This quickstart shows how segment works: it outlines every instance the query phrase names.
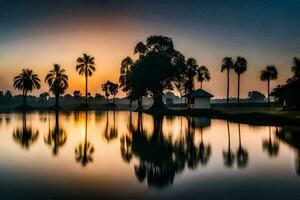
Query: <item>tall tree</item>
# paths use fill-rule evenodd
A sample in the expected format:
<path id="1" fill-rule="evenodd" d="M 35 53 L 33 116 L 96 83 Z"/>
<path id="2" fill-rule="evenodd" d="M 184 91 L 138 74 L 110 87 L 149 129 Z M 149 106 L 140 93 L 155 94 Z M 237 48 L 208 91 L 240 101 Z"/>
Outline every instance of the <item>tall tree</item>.
<path id="1" fill-rule="evenodd" d="M 59 108 L 59 96 L 65 93 L 65 91 L 68 87 L 68 77 L 65 73 L 65 70 L 61 68 L 62 67 L 58 64 L 54 64 L 53 67 L 53 69 L 49 71 L 50 72 L 46 75 L 45 82 L 49 85 L 50 89 L 48 90 L 54 94 L 56 99 L 55 104 L 55 108 Z"/>
<path id="2" fill-rule="evenodd" d="M 127 94 L 127 98 L 129 98 L 130 102 L 130 106 L 128 107 L 131 107 L 132 103 L 132 98 L 130 98 L 129 91 L 130 91 L 129 82 L 129 78 L 131 70 L 132 64 L 133 66 L 133 61 L 131 57 L 125 57 L 127 58 L 123 59 L 121 63 L 120 74 L 119 80 L 120 84 L 120 88 Z"/>
<path id="3" fill-rule="evenodd" d="M 200 83 L 200 87 L 202 90 L 203 86 L 203 82 L 205 81 L 209 81 L 211 77 L 210 78 L 210 73 L 207 67 L 206 66 L 202 66 L 198 69 L 197 74 L 197 78 Z"/>
<path id="4" fill-rule="evenodd" d="M 168 37 L 155 35 L 147 38 L 146 44 L 140 42 L 135 46 L 134 52 L 140 56 L 134 63 L 132 67 L 132 72 L 129 78 L 130 86 L 132 89 L 132 94 L 140 99 L 144 95 L 149 94 L 153 98 L 154 102 L 152 108 L 165 108 L 162 99 L 163 91 L 169 89 L 173 89 L 174 83 L 178 80 L 177 78 L 180 74 L 180 69 L 184 68 L 185 64 L 185 60 L 183 55 L 178 51 L 174 47 L 172 39 Z"/>
<path id="5" fill-rule="evenodd" d="M 300 58 L 294 57 L 292 69 L 293 74 L 294 72 L 294 77 L 300 78 Z"/>
<path id="6" fill-rule="evenodd" d="M 234 65 L 234 71 L 237 73 L 238 77 L 238 86 L 237 93 L 238 105 L 240 102 L 240 78 L 241 74 L 243 74 L 247 69 L 247 60 L 243 57 L 238 56 L 236 61 Z"/>
<path id="7" fill-rule="evenodd" d="M 88 90 L 88 78 L 90 75 L 91 77 L 93 73 L 96 69 L 95 66 L 94 57 L 91 56 L 86 54 L 83 54 L 81 58 L 80 56 L 77 60 L 77 63 L 76 68 L 77 72 L 81 75 L 84 75 L 85 77 L 86 83 L 85 100 L 86 105 L 87 107 L 87 102 L 88 96 L 87 98 Z"/>
<path id="8" fill-rule="evenodd" d="M 196 59 L 192 58 L 188 58 L 186 62 L 186 69 L 185 73 L 186 79 L 185 83 L 186 91 L 189 95 L 194 89 L 194 81 L 196 76 L 199 69 L 199 67 L 197 63 Z"/>
<path id="9" fill-rule="evenodd" d="M 108 99 L 110 95 L 110 81 L 107 81 L 107 82 L 101 85 L 102 91 L 103 91 L 105 96 L 107 100 L 108 103 Z"/>
<path id="10" fill-rule="evenodd" d="M 113 97 L 113 104 L 115 104 L 115 96 L 117 95 L 118 91 L 118 86 L 119 88 L 118 84 L 111 82 L 110 81 L 109 90 L 110 93 Z"/>
<path id="11" fill-rule="evenodd" d="M 261 71 L 260 78 L 263 81 L 267 81 L 267 87 L 268 99 L 268 103 L 270 103 L 270 81 L 272 80 L 276 80 L 278 77 L 278 73 L 276 67 L 272 65 L 269 66 L 268 66 L 263 70 Z"/>
<path id="12" fill-rule="evenodd" d="M 17 90 L 22 90 L 23 100 L 23 106 L 27 106 L 27 100 L 26 102 L 27 93 L 30 92 L 35 89 L 39 89 L 40 87 L 40 79 L 39 79 L 37 74 L 35 74 L 32 70 L 28 69 L 23 69 L 21 73 L 14 78 L 14 88 L 19 89 Z"/>
<path id="13" fill-rule="evenodd" d="M 227 73 L 227 105 L 229 102 L 229 97 L 230 81 L 230 70 L 232 70 L 234 66 L 234 65 L 233 61 L 231 57 L 225 57 L 223 60 L 223 64 L 221 66 L 221 72 L 222 72 L 226 71 Z"/>

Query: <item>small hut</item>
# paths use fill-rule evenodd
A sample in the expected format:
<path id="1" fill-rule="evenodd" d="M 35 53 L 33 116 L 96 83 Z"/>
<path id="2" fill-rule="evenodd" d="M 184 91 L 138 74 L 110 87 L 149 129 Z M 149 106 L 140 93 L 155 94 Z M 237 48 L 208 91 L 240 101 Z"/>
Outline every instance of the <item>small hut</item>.
<path id="1" fill-rule="evenodd" d="M 204 90 L 200 89 L 193 91 L 189 94 L 188 94 L 184 96 L 188 99 L 188 107 L 192 109 L 210 109 L 211 107 L 211 99 L 213 96 L 213 95 L 209 93 Z"/>

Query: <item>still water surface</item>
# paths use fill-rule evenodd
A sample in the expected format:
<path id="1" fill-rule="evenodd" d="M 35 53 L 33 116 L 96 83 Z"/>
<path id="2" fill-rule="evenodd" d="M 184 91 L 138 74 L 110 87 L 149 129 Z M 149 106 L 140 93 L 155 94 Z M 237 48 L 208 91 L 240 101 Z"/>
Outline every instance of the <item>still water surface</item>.
<path id="1" fill-rule="evenodd" d="M 70 113 L 18 113 L 0 114 L 0 199 L 96 199 L 103 198 L 140 199 L 241 199 L 300 199 L 300 129 L 289 127 L 253 126 L 206 118 L 168 117 L 153 117 L 149 115 L 126 112 L 72 112 Z"/>

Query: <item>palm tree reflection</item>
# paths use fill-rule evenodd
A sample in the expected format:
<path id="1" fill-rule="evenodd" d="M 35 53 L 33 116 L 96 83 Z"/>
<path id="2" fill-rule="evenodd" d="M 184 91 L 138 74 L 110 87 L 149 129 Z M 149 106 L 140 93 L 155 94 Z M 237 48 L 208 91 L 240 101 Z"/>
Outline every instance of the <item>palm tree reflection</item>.
<path id="1" fill-rule="evenodd" d="M 263 150 L 267 151 L 267 152 L 270 157 L 274 157 L 278 155 L 279 149 L 279 143 L 276 141 L 272 141 L 271 132 L 271 127 L 269 127 L 269 138 L 264 140 L 263 139 L 262 147 L 263 145 Z"/>
<path id="2" fill-rule="evenodd" d="M 243 147 L 242 146 L 241 141 L 240 124 L 238 124 L 239 141 L 239 146 L 236 154 L 237 162 L 237 166 L 240 168 L 245 168 L 247 166 L 248 162 L 248 154 L 247 150 Z"/>
<path id="3" fill-rule="evenodd" d="M 232 150 L 231 149 L 230 131 L 230 128 L 229 123 L 227 120 L 227 125 L 228 141 L 228 146 L 227 151 L 223 150 L 223 154 L 224 164 L 226 167 L 232 167 L 234 163 L 235 156 Z"/>
<path id="4" fill-rule="evenodd" d="M 95 150 L 93 145 L 92 145 L 90 141 L 87 140 L 87 120 L 88 114 L 86 109 L 85 116 L 85 137 L 84 141 L 80 142 L 76 148 L 75 149 L 75 157 L 77 162 L 81 163 L 81 164 L 83 167 L 87 165 L 89 163 L 93 161 L 93 154 Z"/>
<path id="5" fill-rule="evenodd" d="M 39 131 L 37 130 L 33 130 L 32 127 L 28 126 L 27 127 L 26 120 L 26 114 L 24 111 L 22 114 L 22 128 L 18 128 L 13 131 L 13 137 L 16 142 L 20 144 L 23 148 L 28 149 L 29 149 L 30 146 L 37 141 L 39 133 Z"/>
<path id="6" fill-rule="evenodd" d="M 108 143 L 114 139 L 116 139 L 118 136 L 118 131 L 116 127 L 115 116 L 115 111 L 113 111 L 113 126 L 111 127 L 109 127 L 109 117 L 108 112 L 107 110 L 106 122 L 106 126 L 104 132 L 104 138 L 106 139 Z"/>
<path id="7" fill-rule="evenodd" d="M 57 110 L 55 113 L 55 125 L 53 129 L 51 131 L 50 128 L 50 124 L 49 125 L 49 131 L 47 136 L 45 137 L 44 138 L 45 143 L 50 146 L 52 147 L 52 149 L 53 155 L 57 155 L 58 153 L 59 148 L 63 146 L 66 143 L 67 139 L 67 134 L 65 130 L 60 127 L 59 122 L 59 113 Z M 50 123 L 50 120 L 49 122 Z"/>

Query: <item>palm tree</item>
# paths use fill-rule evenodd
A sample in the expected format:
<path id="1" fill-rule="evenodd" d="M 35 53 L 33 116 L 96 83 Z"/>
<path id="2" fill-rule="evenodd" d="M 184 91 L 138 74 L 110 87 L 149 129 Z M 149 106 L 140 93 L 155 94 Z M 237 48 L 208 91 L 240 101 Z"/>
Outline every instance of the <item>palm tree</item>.
<path id="1" fill-rule="evenodd" d="M 21 73 L 14 78 L 14 88 L 19 89 L 17 90 L 22 90 L 23 100 L 23 106 L 27 106 L 27 100 L 26 102 L 27 93 L 30 92 L 35 89 L 39 89 L 40 87 L 40 79 L 39 79 L 37 74 L 35 74 L 32 70 L 28 69 L 23 69 Z"/>
<path id="2" fill-rule="evenodd" d="M 186 89 L 186 90 L 188 94 L 191 93 L 194 88 L 194 79 L 197 74 L 197 72 L 199 67 L 197 63 L 196 59 L 192 58 L 188 58 L 186 62 L 186 76 L 187 80 L 185 85 Z"/>
<path id="3" fill-rule="evenodd" d="M 86 83 L 85 100 L 86 105 L 87 107 L 87 103 L 88 85 L 88 77 L 91 76 L 92 76 L 93 72 L 96 70 L 95 67 L 94 57 L 91 56 L 86 54 L 83 54 L 83 56 L 78 58 L 77 61 L 76 70 L 80 75 L 84 75 L 85 77 Z"/>
<path id="4" fill-rule="evenodd" d="M 294 62 L 293 60 L 294 65 L 292 67 L 292 72 L 293 72 L 295 77 L 300 78 L 300 58 L 298 58 L 294 57 Z"/>
<path id="5" fill-rule="evenodd" d="M 239 141 L 239 146 L 236 154 L 237 160 L 237 166 L 240 168 L 245 168 L 247 166 L 248 162 L 248 153 L 246 149 L 242 147 L 241 141 L 240 124 L 238 124 Z"/>
<path id="6" fill-rule="evenodd" d="M 211 77 L 210 78 L 210 73 L 207 67 L 205 66 L 201 66 L 197 71 L 197 75 L 198 81 L 199 81 L 201 85 L 201 90 L 202 88 L 203 82 L 205 81 L 209 81 Z"/>
<path id="7" fill-rule="evenodd" d="M 119 81 L 120 83 L 120 89 L 121 87 L 123 91 L 126 92 L 127 97 L 129 97 L 128 93 L 129 91 L 129 84 L 128 86 L 129 80 L 129 75 L 131 70 L 132 64 L 133 66 L 133 61 L 131 57 L 126 57 L 126 58 L 122 60 L 121 65 Z M 130 102 L 129 108 L 132 104 L 132 98 L 129 98 Z"/>
<path id="8" fill-rule="evenodd" d="M 50 89 L 48 90 L 54 94 L 56 99 L 55 103 L 55 107 L 58 108 L 59 106 L 59 96 L 65 93 L 65 91 L 68 87 L 68 77 L 65 73 L 65 70 L 61 68 L 62 67 L 58 64 L 54 64 L 53 67 L 53 69 L 49 71 L 50 72 L 46 75 L 45 82 L 49 85 Z"/>
<path id="9" fill-rule="evenodd" d="M 30 146 L 37 141 L 39 135 L 39 131 L 37 130 L 33 130 L 32 127 L 28 126 L 27 127 L 26 118 L 26 114 L 24 111 L 22 114 L 22 128 L 17 128 L 17 129 L 13 131 L 13 137 L 15 141 L 21 144 L 21 146 L 25 148 L 25 149 L 29 149 Z"/>
<path id="10" fill-rule="evenodd" d="M 234 71 L 237 73 L 238 77 L 238 92 L 237 90 L 238 96 L 237 94 L 238 103 L 239 105 L 240 99 L 240 78 L 241 74 L 243 74 L 247 69 L 247 60 L 243 57 L 238 56 L 236 61 L 234 65 Z"/>
<path id="11" fill-rule="evenodd" d="M 268 153 L 270 157 L 277 156 L 279 151 L 279 143 L 276 141 L 272 141 L 271 132 L 271 127 L 269 127 L 269 138 L 264 140 L 263 143 L 263 150 L 266 150 Z"/>
<path id="12" fill-rule="evenodd" d="M 108 104 L 108 99 L 110 95 L 110 88 L 109 90 L 110 86 L 110 81 L 107 81 L 107 82 L 101 85 L 102 89 L 102 90 L 105 94 L 106 100 L 107 98 L 107 102 Z"/>
<path id="13" fill-rule="evenodd" d="M 110 94 L 113 96 L 113 103 L 115 106 L 115 96 L 117 95 L 118 91 L 118 86 L 119 88 L 118 84 L 117 84 L 110 82 L 109 89 Z"/>
<path id="14" fill-rule="evenodd" d="M 268 97 L 268 103 L 270 103 L 270 81 L 272 80 L 276 80 L 278 77 L 278 73 L 276 67 L 272 65 L 268 66 L 267 65 L 266 69 L 261 71 L 260 78 L 263 81 L 267 81 L 267 86 L 268 88 L 267 87 Z"/>
<path id="15" fill-rule="evenodd" d="M 88 163 L 93 161 L 93 157 L 92 157 L 95 150 L 94 146 L 92 145 L 90 141 L 87 140 L 87 111 L 86 109 L 85 116 L 85 139 L 84 141 L 79 143 L 77 147 L 75 149 L 75 157 L 77 162 L 80 162 L 83 167 L 85 167 Z"/>
<path id="16" fill-rule="evenodd" d="M 53 151 L 53 155 L 57 155 L 58 153 L 59 148 L 63 146 L 66 143 L 67 139 L 67 134 L 65 130 L 60 127 L 59 122 L 59 113 L 57 110 L 55 113 L 55 125 L 53 129 L 51 130 L 49 125 L 49 131 L 47 137 L 44 137 L 44 140 L 47 145 L 51 146 Z M 50 125 L 50 122 L 49 123 Z"/>
<path id="17" fill-rule="evenodd" d="M 226 152 L 225 150 L 223 151 L 224 165 L 227 167 L 232 167 L 234 162 L 234 158 L 235 158 L 234 154 L 231 149 L 230 133 L 230 130 L 229 123 L 227 120 L 227 125 L 228 141 L 228 148 Z"/>
<path id="18" fill-rule="evenodd" d="M 221 72 L 224 72 L 226 69 L 227 73 L 227 105 L 229 102 L 229 82 L 230 74 L 230 70 L 233 69 L 234 63 L 233 65 L 233 61 L 231 57 L 226 57 L 223 59 L 223 63 L 221 67 Z"/>

